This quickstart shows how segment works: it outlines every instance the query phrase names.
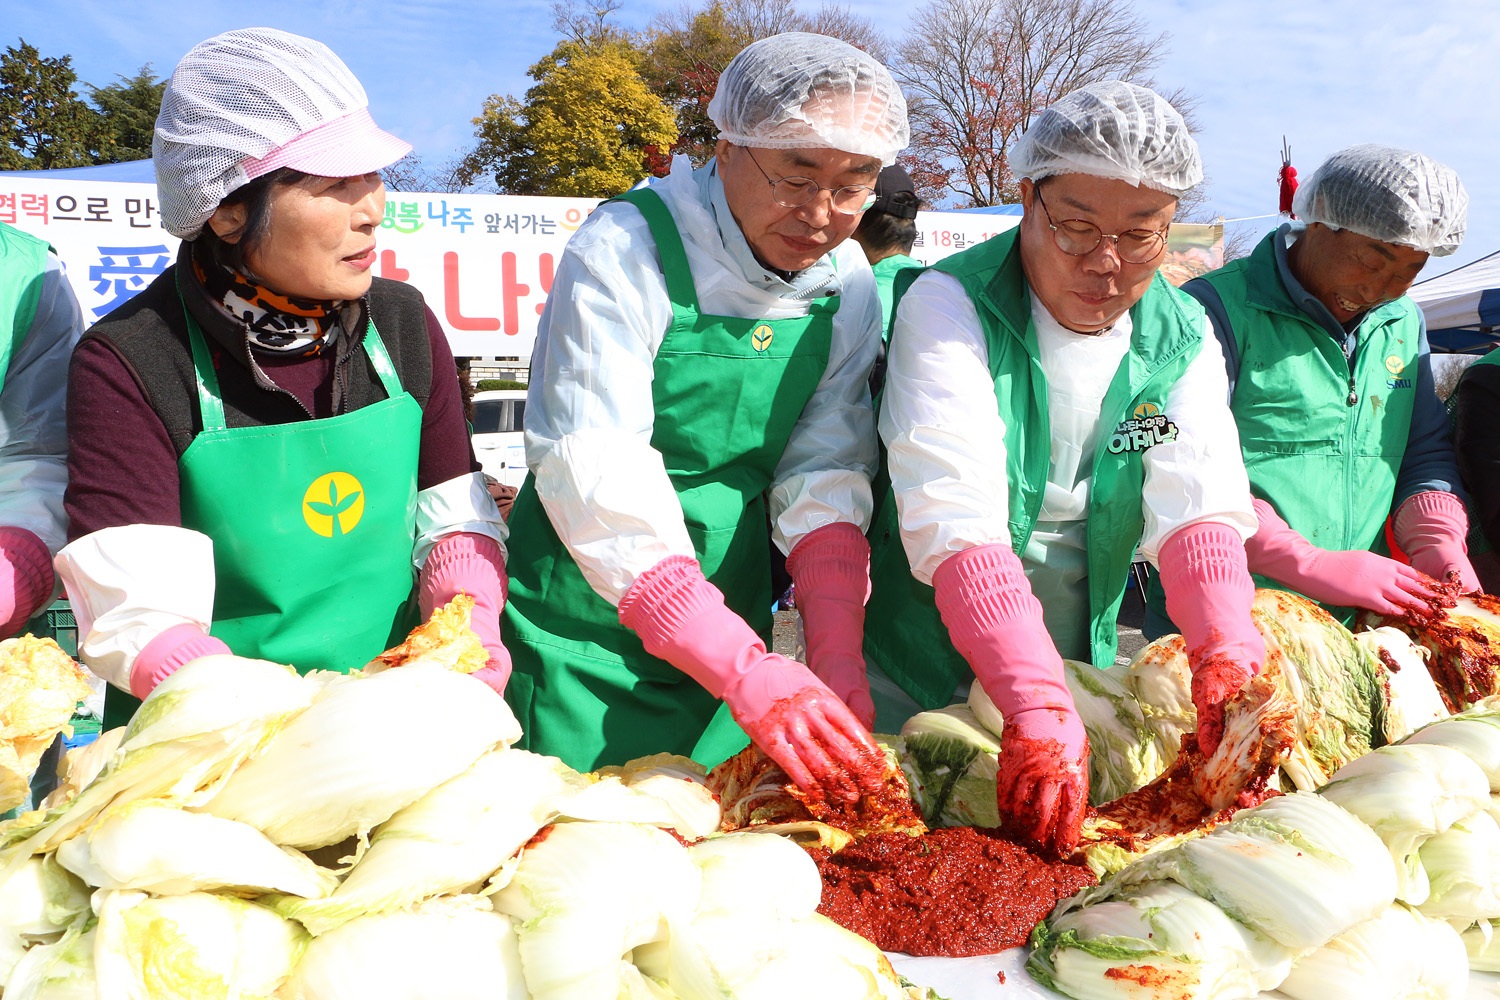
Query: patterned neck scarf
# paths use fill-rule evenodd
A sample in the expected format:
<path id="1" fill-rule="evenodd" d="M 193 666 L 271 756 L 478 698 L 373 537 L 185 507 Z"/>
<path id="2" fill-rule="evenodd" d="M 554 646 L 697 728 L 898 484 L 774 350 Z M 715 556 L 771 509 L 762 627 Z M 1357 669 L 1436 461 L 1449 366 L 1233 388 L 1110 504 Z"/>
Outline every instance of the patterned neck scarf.
<path id="1" fill-rule="evenodd" d="M 288 297 L 257 284 L 241 273 L 211 260 L 206 263 L 195 253 L 192 258 L 195 275 L 208 293 L 208 297 L 235 323 L 246 330 L 251 346 L 264 351 L 305 356 L 320 354 L 333 340 L 339 331 L 339 312 L 344 303 L 315 301 Z"/>

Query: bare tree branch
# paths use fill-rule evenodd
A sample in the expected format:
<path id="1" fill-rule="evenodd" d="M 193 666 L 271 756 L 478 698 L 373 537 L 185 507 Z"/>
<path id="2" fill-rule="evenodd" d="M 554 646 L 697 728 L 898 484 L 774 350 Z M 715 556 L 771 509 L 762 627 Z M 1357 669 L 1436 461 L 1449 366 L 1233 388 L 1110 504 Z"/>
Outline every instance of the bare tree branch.
<path id="1" fill-rule="evenodd" d="M 1060 97 L 1087 82 L 1116 78 L 1148 83 L 1168 36 L 1150 34 L 1147 22 L 1135 14 L 1128 0 L 930 0 L 917 13 L 892 67 L 906 91 L 914 140 L 906 161 L 917 164 L 930 192 L 968 207 L 1014 202 L 1018 195 L 1008 162 L 1009 152 L 1032 116 Z"/>

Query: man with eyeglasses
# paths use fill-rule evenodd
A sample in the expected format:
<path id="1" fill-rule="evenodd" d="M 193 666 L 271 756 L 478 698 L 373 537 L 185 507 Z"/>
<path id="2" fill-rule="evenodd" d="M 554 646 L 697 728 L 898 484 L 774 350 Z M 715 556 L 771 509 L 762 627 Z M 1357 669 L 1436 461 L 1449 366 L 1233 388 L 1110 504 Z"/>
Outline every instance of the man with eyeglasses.
<path id="1" fill-rule="evenodd" d="M 866 645 L 878 705 L 890 677 L 922 708 L 947 703 L 969 669 L 1004 716 L 997 793 L 1001 823 L 1044 851 L 1065 855 L 1075 846 L 1088 801 L 1088 741 L 1064 679 L 1063 657 L 1109 667 L 1116 661 L 1116 619 L 1135 552 L 1161 567 L 1170 604 L 1188 639 L 1201 747 L 1211 753 L 1221 736 L 1223 703 L 1264 660 L 1264 645 L 1249 617 L 1253 594 L 1242 542 L 1256 524 L 1226 393 L 1222 357 L 1200 306 L 1157 275 L 1178 197 L 1202 180 L 1199 152 L 1178 111 L 1147 88 L 1117 81 L 1087 85 L 1037 115 L 1011 155 L 1024 213 L 1018 228 L 944 260 L 900 288 L 879 429 L 886 446 L 892 491 L 877 514 Z"/>
<path id="2" fill-rule="evenodd" d="M 884 760 L 868 729 L 873 720 L 861 649 L 869 554 L 866 540 L 877 448 L 867 382 L 880 338 L 880 308 L 870 268 L 850 236 L 871 199 L 877 175 L 909 141 L 904 100 L 889 72 L 867 54 L 827 36 L 789 32 L 747 46 L 726 68 L 707 112 L 721 130 L 713 161 L 698 170 L 678 156 L 668 177 L 599 207 L 571 239 L 558 265 L 534 350 L 525 429 L 530 476 L 512 507 L 508 634 L 516 670 L 507 691 L 531 748 L 585 770 L 664 750 L 715 765 L 755 740 L 804 790 L 842 802 L 881 786 Z M 771 620 L 770 535 L 789 559 L 809 649 L 808 666 L 768 652 Z"/>
<path id="3" fill-rule="evenodd" d="M 1465 593 L 1480 587 L 1466 553 L 1467 517 L 1445 409 L 1436 396 L 1422 312 L 1405 294 L 1430 256 L 1452 254 L 1462 242 L 1468 197 L 1455 171 L 1417 152 L 1381 145 L 1358 145 L 1333 154 L 1297 192 L 1293 210 L 1301 221 L 1283 225 L 1265 237 L 1250 255 L 1183 286 L 1205 305 L 1224 349 L 1236 419 L 1260 527 L 1245 548 L 1259 585 L 1301 592 L 1350 624 L 1356 607 L 1394 615 L 1430 606 L 1435 580 L 1456 581 Z M 1154 586 L 1145 634 L 1176 631 Z M 1411 565 L 1389 559 L 1384 525 L 1393 514 L 1393 537 Z"/>

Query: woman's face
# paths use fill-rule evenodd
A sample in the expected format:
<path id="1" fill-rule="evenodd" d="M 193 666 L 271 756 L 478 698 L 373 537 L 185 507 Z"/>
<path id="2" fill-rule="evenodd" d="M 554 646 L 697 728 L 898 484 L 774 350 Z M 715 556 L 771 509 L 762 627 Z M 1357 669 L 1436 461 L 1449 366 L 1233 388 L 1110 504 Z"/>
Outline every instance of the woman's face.
<path id="1" fill-rule="evenodd" d="M 344 178 L 310 177 L 300 182 L 272 189 L 266 236 L 245 254 L 245 262 L 256 277 L 272 290 L 290 297 L 324 301 L 358 299 L 370 288 L 376 253 L 375 232 L 383 218 L 386 192 L 379 173 Z M 211 226 L 227 208 L 222 205 L 210 222 Z"/>

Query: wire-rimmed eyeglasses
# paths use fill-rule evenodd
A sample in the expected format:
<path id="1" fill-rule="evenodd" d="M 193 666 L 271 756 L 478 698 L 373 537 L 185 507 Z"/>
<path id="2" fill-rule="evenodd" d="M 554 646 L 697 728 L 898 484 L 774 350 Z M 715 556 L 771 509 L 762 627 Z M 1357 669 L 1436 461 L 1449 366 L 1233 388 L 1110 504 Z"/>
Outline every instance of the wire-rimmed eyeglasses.
<path id="1" fill-rule="evenodd" d="M 1045 215 L 1057 246 L 1063 253 L 1073 256 L 1084 256 L 1094 251 L 1104 239 L 1112 240 L 1118 255 L 1123 262 L 1138 264 L 1148 263 L 1157 257 L 1165 247 L 1167 230 L 1131 229 L 1118 234 L 1107 234 L 1094 224 L 1083 219 L 1070 219 L 1054 222 L 1041 195 L 1040 187 L 1034 187 L 1033 192 Z"/>
<path id="2" fill-rule="evenodd" d="M 822 191 L 830 191 L 833 210 L 846 215 L 855 215 L 865 210 L 873 203 L 875 196 L 873 187 L 861 185 L 847 185 L 835 188 L 823 187 L 809 177 L 789 176 L 773 179 L 758 162 L 748 147 L 741 147 L 764 176 L 771 188 L 773 200 L 779 205 L 786 208 L 798 208 L 807 205 Z"/>

